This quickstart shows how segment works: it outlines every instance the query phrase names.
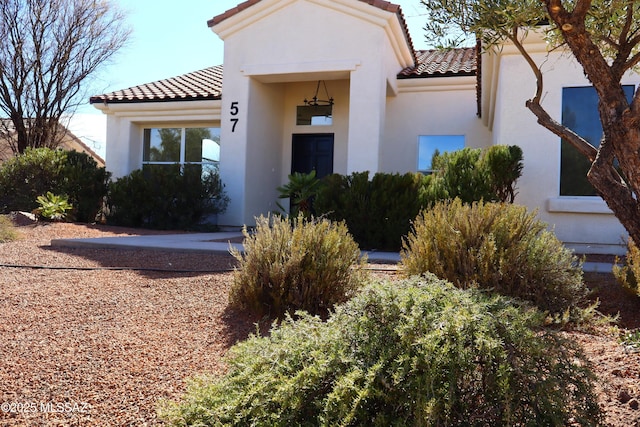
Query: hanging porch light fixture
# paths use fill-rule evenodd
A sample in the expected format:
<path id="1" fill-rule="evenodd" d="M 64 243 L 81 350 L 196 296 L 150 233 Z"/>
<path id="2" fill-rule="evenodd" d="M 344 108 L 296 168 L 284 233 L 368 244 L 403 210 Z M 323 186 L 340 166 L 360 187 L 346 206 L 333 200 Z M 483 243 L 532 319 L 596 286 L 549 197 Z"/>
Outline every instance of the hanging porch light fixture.
<path id="1" fill-rule="evenodd" d="M 328 93 L 328 91 L 325 80 L 319 80 L 317 84 L 316 90 L 314 95 L 310 101 L 305 97 L 304 101 L 304 105 L 311 106 L 331 106 L 334 104 L 334 100 Z M 321 83 L 323 85 L 327 100 L 318 99 L 318 95 Z"/>

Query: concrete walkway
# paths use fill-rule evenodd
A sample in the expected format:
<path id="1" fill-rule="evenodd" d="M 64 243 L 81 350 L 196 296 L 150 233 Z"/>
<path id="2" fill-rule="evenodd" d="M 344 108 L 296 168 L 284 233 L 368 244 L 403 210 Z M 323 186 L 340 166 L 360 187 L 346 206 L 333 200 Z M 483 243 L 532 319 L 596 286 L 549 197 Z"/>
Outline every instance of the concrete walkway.
<path id="1" fill-rule="evenodd" d="M 143 249 L 189 252 L 200 252 L 229 253 L 230 245 L 242 252 L 244 246 L 239 243 L 229 243 L 230 240 L 242 237 L 242 232 L 219 232 L 217 233 L 194 233 L 138 236 L 124 236 L 77 239 L 53 239 L 50 246 L 57 247 L 88 248 L 102 248 Z M 365 251 L 370 262 L 397 263 L 401 259 L 398 252 L 390 252 Z M 585 272 L 595 272 L 610 273 L 612 269 L 612 264 L 604 262 L 587 262 L 582 265 Z"/>
<path id="2" fill-rule="evenodd" d="M 65 239 L 54 239 L 50 242 L 52 247 L 85 248 L 138 249 L 158 250 L 188 252 L 198 252 L 229 253 L 230 245 L 242 252 L 244 246 L 239 243 L 229 243 L 230 240 L 242 237 L 242 232 L 219 232 L 217 233 L 194 233 L 138 236 L 122 236 L 91 238 Z M 394 252 L 387 252 L 367 251 L 368 259 L 374 262 L 388 262 L 397 263 L 400 259 L 399 254 Z"/>

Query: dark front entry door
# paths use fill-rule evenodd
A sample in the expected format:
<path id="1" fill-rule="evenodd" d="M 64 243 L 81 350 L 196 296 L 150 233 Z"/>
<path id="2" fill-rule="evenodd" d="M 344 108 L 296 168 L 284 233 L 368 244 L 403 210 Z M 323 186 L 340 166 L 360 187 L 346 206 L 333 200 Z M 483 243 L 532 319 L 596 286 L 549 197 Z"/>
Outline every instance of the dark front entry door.
<path id="1" fill-rule="evenodd" d="M 294 134 L 292 141 L 292 173 L 308 173 L 315 169 L 316 175 L 319 179 L 333 173 L 333 162 L 334 134 Z"/>

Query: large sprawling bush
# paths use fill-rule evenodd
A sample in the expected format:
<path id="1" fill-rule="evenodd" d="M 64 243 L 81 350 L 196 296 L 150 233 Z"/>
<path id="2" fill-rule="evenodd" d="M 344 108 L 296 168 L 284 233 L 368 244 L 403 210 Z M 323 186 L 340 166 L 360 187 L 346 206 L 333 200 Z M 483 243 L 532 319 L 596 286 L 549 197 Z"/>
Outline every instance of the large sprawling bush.
<path id="1" fill-rule="evenodd" d="M 370 285 L 358 296 L 337 308 L 327 321 L 302 313 L 297 321 L 288 318 L 267 337 L 253 337 L 233 347 L 228 358 L 230 370 L 223 378 L 202 378 L 193 382 L 181 403 L 164 405 L 161 415 L 175 426 L 403 426 L 521 426 L 598 425 L 600 418 L 587 361 L 575 346 L 552 332 L 540 328 L 540 312 L 521 310 L 505 297 L 489 297 L 477 291 L 465 291 L 430 276 L 397 283 Z"/>
<path id="2" fill-rule="evenodd" d="M 93 222 L 102 206 L 103 199 L 107 192 L 107 185 L 110 175 L 103 167 L 99 167 L 93 158 L 85 153 L 40 148 L 34 149 L 28 148 L 23 154 L 10 159 L 0 165 L 0 211 L 6 212 L 13 211 L 32 211 L 38 207 L 37 198 L 49 192 L 59 196 L 66 196 L 74 209 L 71 215 L 75 220 L 82 222 Z"/>
<path id="3" fill-rule="evenodd" d="M 314 314 L 324 314 L 336 304 L 343 302 L 353 295 L 362 283 L 364 273 L 362 267 L 366 261 L 362 258 L 358 247 L 342 223 L 335 223 L 325 219 L 307 219 L 301 214 L 291 222 L 287 217 L 257 217 L 255 234 L 249 234 L 245 228 L 244 253 L 231 251 L 240 264 L 233 275 L 233 283 L 230 292 L 230 301 L 232 306 L 275 317 L 281 317 L 286 313 L 304 310 Z"/>
<path id="4" fill-rule="evenodd" d="M 510 204 L 477 202 L 472 204 L 464 204 L 458 198 L 454 201 L 437 203 L 432 209 L 423 211 L 416 219 L 403 247 L 400 266 L 407 276 L 430 272 L 461 287 L 475 286 L 530 301 L 543 310 L 558 313 L 577 305 L 586 296 L 586 288 L 582 279 L 582 270 L 576 258 L 534 214 L 527 211 L 525 207 Z"/>
<path id="5" fill-rule="evenodd" d="M 109 185 L 107 219 L 109 223 L 116 225 L 157 229 L 178 229 L 187 230 L 198 228 L 205 220 L 207 216 L 224 212 L 229 201 L 220 178 L 216 173 L 202 174 L 199 167 L 182 167 L 178 165 L 162 166 L 136 170 Z"/>

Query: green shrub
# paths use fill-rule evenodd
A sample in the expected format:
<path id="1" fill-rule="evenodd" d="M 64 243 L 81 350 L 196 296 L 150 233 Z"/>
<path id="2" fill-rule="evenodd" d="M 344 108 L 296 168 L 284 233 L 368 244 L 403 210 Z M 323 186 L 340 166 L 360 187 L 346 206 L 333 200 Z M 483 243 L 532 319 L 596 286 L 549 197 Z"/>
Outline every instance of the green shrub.
<path id="1" fill-rule="evenodd" d="M 432 162 L 435 173 L 424 176 L 418 173 L 397 174 L 377 173 L 369 180 L 369 172 L 357 172 L 345 177 L 336 174 L 325 177 L 314 201 L 315 213 L 345 223 L 361 248 L 398 251 L 402 245 L 402 237 L 407 235 L 411 227 L 411 222 L 421 210 L 440 201 L 458 198 L 467 203 L 483 200 L 513 202 L 515 195 L 515 184 L 522 172 L 522 150 L 516 146 L 500 146 L 491 146 L 488 150 L 466 148 L 452 153 L 435 154 Z"/>
<path id="2" fill-rule="evenodd" d="M 430 272 L 461 287 L 472 286 L 493 290 L 502 294 L 524 299 L 533 303 L 541 309 L 556 314 L 575 306 L 583 299 L 587 292 L 582 280 L 582 270 L 576 258 L 532 213 L 528 213 L 525 207 L 508 204 L 478 202 L 468 206 L 457 199 L 452 202 L 440 202 L 430 210 L 423 211 L 415 220 L 412 231 L 405 241 L 401 255 L 401 268 L 408 276 Z"/>
<path id="3" fill-rule="evenodd" d="M 54 150 L 46 148 L 28 149 L 22 154 L 9 159 L 0 165 L 0 208 L 3 212 L 18 211 L 32 212 L 37 206 L 37 197 L 49 191 L 60 193 L 58 189 L 60 184 L 62 172 L 66 158 L 66 153 L 60 150 Z"/>
<path id="4" fill-rule="evenodd" d="M 72 210 L 73 206 L 69 203 L 66 195 L 55 195 L 48 191 L 45 195 L 38 196 L 37 201 L 39 206 L 34 212 L 40 217 L 52 221 L 63 221 L 67 218 L 68 212 Z"/>
<path id="5" fill-rule="evenodd" d="M 521 176 L 523 167 L 523 153 L 521 148 L 517 146 L 495 145 L 485 151 L 480 160 L 480 167 L 487 171 L 488 180 L 492 194 L 491 200 L 503 202 L 513 203 L 516 195 L 516 190 L 515 186 L 516 182 Z"/>
<path id="6" fill-rule="evenodd" d="M 344 221 L 356 241 L 363 248 L 385 250 L 400 250 L 402 236 L 409 232 L 412 219 L 418 214 L 423 203 L 419 196 L 421 192 L 420 188 L 424 183 L 424 177 L 418 173 L 396 174 L 376 173 L 369 182 L 369 172 L 358 172 L 349 176 L 333 175 L 325 177 L 318 192 L 314 205 L 317 214 L 325 216 L 335 221 Z"/>
<path id="7" fill-rule="evenodd" d="M 613 268 L 613 273 L 618 283 L 640 297 L 640 287 L 638 283 L 638 278 L 640 278 L 640 251 L 637 246 L 633 242 L 633 240 L 629 239 L 625 265 L 621 266 L 616 264 Z"/>
<path id="8" fill-rule="evenodd" d="M 449 153 L 435 154 L 432 160 L 433 168 L 435 172 L 427 190 L 429 200 L 433 202 L 458 198 L 467 203 L 481 200 L 490 201 L 513 202 L 515 197 L 515 184 L 521 175 L 523 166 L 522 161 L 522 150 L 517 146 L 496 145 L 485 150 L 468 148 Z"/>
<path id="9" fill-rule="evenodd" d="M 18 234 L 15 229 L 11 221 L 8 216 L 0 215 L 0 243 L 6 243 L 17 239 Z"/>
<path id="10" fill-rule="evenodd" d="M 440 154 L 436 153 L 432 160 L 432 168 L 436 171 L 431 182 L 430 193 L 435 201 L 459 198 L 466 203 L 482 200 L 493 200 L 487 170 L 480 167 L 481 149 L 464 148 L 464 149 L 452 152 L 447 152 Z"/>
<path id="11" fill-rule="evenodd" d="M 321 182 L 316 176 L 316 171 L 312 170 L 309 174 L 301 173 L 293 173 L 288 176 L 289 182 L 286 184 L 277 188 L 277 191 L 280 193 L 279 198 L 288 198 L 290 201 L 289 213 L 291 217 L 297 217 L 298 213 L 302 213 L 305 218 L 309 218 L 314 214 L 313 204 L 313 200 L 317 192 Z M 286 212 L 284 207 L 278 204 L 281 211 Z"/>
<path id="12" fill-rule="evenodd" d="M 0 211 L 25 211 L 30 212 L 38 207 L 37 197 L 50 191 L 54 194 L 65 194 L 75 208 L 72 214 L 75 219 L 82 222 L 93 222 L 102 206 L 103 199 L 107 191 L 107 184 L 110 174 L 96 163 L 88 154 L 71 151 L 66 151 L 43 148 L 32 149 L 28 148 L 23 154 L 10 159 L 0 166 Z"/>
<path id="13" fill-rule="evenodd" d="M 345 224 L 331 222 L 326 219 L 305 219 L 301 214 L 291 222 L 286 217 L 261 217 L 256 219 L 256 232 L 250 235 L 245 228 L 244 255 L 233 249 L 232 253 L 239 262 L 239 266 L 234 272 L 230 300 L 232 306 L 280 318 L 284 313 L 305 310 L 314 314 L 324 313 L 335 305 L 348 299 L 360 285 L 363 279 L 363 265 L 367 261 L 361 258 L 359 248 L 348 233 Z"/>
<path id="14" fill-rule="evenodd" d="M 96 221 L 96 218 L 103 208 L 103 203 L 108 191 L 108 185 L 111 174 L 103 167 L 99 167 L 96 161 L 88 154 L 75 151 L 66 152 L 66 158 L 61 172 L 60 183 L 54 194 L 65 194 L 69 197 L 69 201 L 74 207 L 74 216 L 77 221 L 90 223 Z"/>
<path id="15" fill-rule="evenodd" d="M 107 205 L 107 221 L 115 225 L 156 229 L 195 229 L 204 221 L 206 216 L 224 212 L 229 200 L 224 191 L 224 187 L 217 173 L 210 173 L 202 176 L 200 168 L 181 167 L 177 165 L 167 166 L 163 165 L 134 171 L 130 174 L 110 184 Z"/>
<path id="16" fill-rule="evenodd" d="M 222 378 L 201 378 L 193 381 L 181 403 L 162 405 L 160 415 L 174 426 L 459 426 L 521 426 L 598 425 L 601 417 L 593 387 L 594 376 L 588 368 L 588 363 L 575 344 L 548 330 L 540 329 L 540 312 L 517 308 L 512 300 L 501 297 L 489 297 L 477 291 L 463 291 L 430 276 L 425 278 L 368 286 L 357 297 L 338 307 L 326 322 L 304 313 L 296 322 L 289 317 L 267 337 L 251 337 L 233 347 L 228 356 L 230 371 Z"/>

